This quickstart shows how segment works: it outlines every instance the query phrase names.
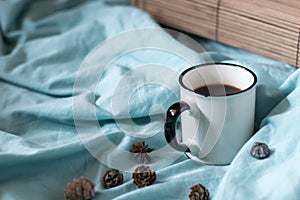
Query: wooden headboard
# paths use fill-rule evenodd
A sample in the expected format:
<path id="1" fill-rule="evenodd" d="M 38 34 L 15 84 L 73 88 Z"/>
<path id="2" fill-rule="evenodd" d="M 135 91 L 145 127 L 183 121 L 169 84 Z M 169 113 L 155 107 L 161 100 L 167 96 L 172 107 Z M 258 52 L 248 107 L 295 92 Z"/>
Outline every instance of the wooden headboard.
<path id="1" fill-rule="evenodd" d="M 131 4 L 140 8 L 148 12 L 160 23 L 183 31 L 188 32 L 211 39 L 242 49 L 249 51 L 277 60 L 286 62 L 294 66 L 300 67 L 300 52 L 299 48 L 300 44 L 300 0 L 244 0 L 240 1 L 234 0 L 132 0 Z"/>

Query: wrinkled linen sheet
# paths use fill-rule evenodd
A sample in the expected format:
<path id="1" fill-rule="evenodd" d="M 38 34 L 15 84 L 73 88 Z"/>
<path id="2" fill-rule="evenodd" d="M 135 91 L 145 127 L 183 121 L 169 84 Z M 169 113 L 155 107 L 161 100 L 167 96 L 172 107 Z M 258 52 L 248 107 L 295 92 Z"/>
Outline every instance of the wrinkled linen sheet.
<path id="1" fill-rule="evenodd" d="M 300 109 L 300 71 L 287 64 L 271 60 L 208 40 L 194 37 L 207 53 L 200 53 L 189 47 L 172 38 L 167 32 L 159 30 L 159 26 L 149 15 L 138 9 L 129 6 L 127 1 L 92 1 L 70 0 L 36 1 L 16 0 L 0 2 L 1 31 L 0 46 L 0 195 L 0 200 L 64 199 L 64 193 L 67 183 L 78 177 L 85 176 L 95 183 L 96 199 L 187 199 L 191 186 L 200 183 L 206 186 L 210 193 L 211 199 L 284 199 L 295 200 L 300 198 L 300 127 L 299 123 Z M 258 77 L 255 123 L 255 134 L 243 147 L 229 166 L 212 166 L 201 164 L 170 148 L 165 141 L 163 131 L 164 114 L 167 107 L 179 99 L 178 73 L 193 65 L 211 61 L 235 63 L 252 69 Z M 153 185 L 143 188 L 134 185 L 131 176 L 132 170 L 143 163 L 129 153 L 133 142 L 144 141 L 155 150 L 150 154 L 151 160 L 144 163 L 156 171 L 157 178 Z M 101 184 L 101 175 L 109 167 L 119 168 L 124 174 L 124 184 L 105 190 Z M 271 157 L 260 161 L 250 156 L 250 149 L 255 141 L 267 143 L 271 150 Z M 173 52 L 181 53 L 190 59 L 189 62 Z M 164 46 L 175 52 L 163 51 Z M 156 48 L 145 48 L 152 45 Z"/>

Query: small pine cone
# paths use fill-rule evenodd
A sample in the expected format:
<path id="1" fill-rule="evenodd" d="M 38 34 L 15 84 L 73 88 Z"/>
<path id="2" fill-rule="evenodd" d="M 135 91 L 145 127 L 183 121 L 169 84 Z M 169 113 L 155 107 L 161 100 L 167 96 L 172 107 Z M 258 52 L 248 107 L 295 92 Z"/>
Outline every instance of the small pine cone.
<path id="1" fill-rule="evenodd" d="M 208 200 L 209 198 L 209 192 L 202 184 L 199 184 L 195 185 L 190 188 L 191 190 L 191 191 L 189 195 L 189 199 L 192 200 Z"/>
<path id="2" fill-rule="evenodd" d="M 142 166 L 136 168 L 133 174 L 132 173 L 132 177 L 134 180 L 134 184 L 138 186 L 140 188 L 147 186 L 148 186 L 154 183 L 156 179 L 156 175 L 155 171 L 151 170 L 152 169 L 148 166 L 146 166 L 142 165 Z"/>
<path id="3" fill-rule="evenodd" d="M 104 173 L 102 177 L 101 182 L 104 188 L 108 189 L 109 188 L 115 187 L 122 184 L 123 182 L 123 175 L 119 170 L 111 168 L 108 168 Z"/>
<path id="4" fill-rule="evenodd" d="M 255 142 L 252 147 L 251 151 L 251 155 L 255 158 L 259 159 L 263 159 L 269 157 L 271 152 L 268 146 L 264 143 L 259 142 Z"/>
<path id="5" fill-rule="evenodd" d="M 95 196 L 95 192 L 94 188 L 95 184 L 90 180 L 84 177 L 79 178 L 75 179 L 72 181 L 74 182 L 68 183 L 68 187 L 65 189 L 64 194 L 65 198 L 71 200 L 87 200 L 91 199 Z"/>

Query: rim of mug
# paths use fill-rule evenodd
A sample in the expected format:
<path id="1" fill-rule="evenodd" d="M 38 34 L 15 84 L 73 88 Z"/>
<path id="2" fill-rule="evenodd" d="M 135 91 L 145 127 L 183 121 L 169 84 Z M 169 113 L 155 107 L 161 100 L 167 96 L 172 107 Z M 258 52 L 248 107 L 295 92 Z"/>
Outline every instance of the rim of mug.
<path id="1" fill-rule="evenodd" d="M 179 77 L 179 82 L 180 84 L 183 88 L 196 94 L 207 98 L 220 98 L 225 97 L 232 96 L 243 93 L 249 90 L 255 86 L 257 82 L 257 77 L 255 73 L 251 70 L 243 66 L 236 64 L 230 63 L 226 63 L 217 62 L 213 63 L 208 63 L 196 65 L 189 68 L 188 68 L 181 73 Z M 229 66 L 242 68 L 242 69 L 247 71 L 252 75 L 254 79 L 252 84 L 248 87 L 247 88 L 232 94 L 225 95 L 219 96 L 208 96 L 201 94 L 197 93 L 193 90 L 187 87 L 183 82 L 183 78 L 189 71 L 205 66 L 211 66 L 213 65 L 227 65 Z"/>

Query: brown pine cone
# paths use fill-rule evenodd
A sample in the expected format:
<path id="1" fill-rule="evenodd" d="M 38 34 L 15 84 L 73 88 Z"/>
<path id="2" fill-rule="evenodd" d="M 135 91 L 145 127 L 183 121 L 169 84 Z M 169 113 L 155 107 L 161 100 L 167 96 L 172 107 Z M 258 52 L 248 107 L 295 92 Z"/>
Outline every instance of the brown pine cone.
<path id="1" fill-rule="evenodd" d="M 108 168 L 104 173 L 102 177 L 101 182 L 104 188 L 108 189 L 122 184 L 123 182 L 123 175 L 119 170 L 111 168 Z"/>
<path id="2" fill-rule="evenodd" d="M 75 179 L 72 181 L 74 182 L 68 183 L 68 187 L 65 189 L 64 194 L 65 198 L 71 200 L 87 200 L 91 199 L 95 196 L 95 192 L 94 188 L 95 184 L 90 180 L 84 177 L 79 178 Z"/>
<path id="3" fill-rule="evenodd" d="M 191 191 L 189 195 L 189 199 L 192 200 L 208 200 L 209 198 L 209 192 L 202 184 L 199 184 L 195 185 L 190 188 L 191 190 Z"/>
<path id="4" fill-rule="evenodd" d="M 134 184 L 138 186 L 140 188 L 147 186 L 148 186 L 154 183 L 156 179 L 156 175 L 155 171 L 151 170 L 152 169 L 148 166 L 146 166 L 142 165 L 142 166 L 136 168 L 133 174 L 132 175 L 133 181 L 134 179 Z"/>

